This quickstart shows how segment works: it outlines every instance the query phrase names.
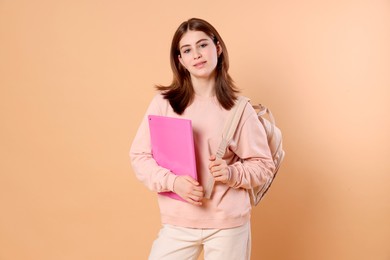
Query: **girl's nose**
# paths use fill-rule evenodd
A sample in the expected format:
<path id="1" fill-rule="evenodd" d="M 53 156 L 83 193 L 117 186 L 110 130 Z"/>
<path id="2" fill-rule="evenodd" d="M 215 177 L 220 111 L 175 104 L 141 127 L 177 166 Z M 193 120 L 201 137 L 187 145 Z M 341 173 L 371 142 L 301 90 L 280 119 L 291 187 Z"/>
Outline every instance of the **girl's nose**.
<path id="1" fill-rule="evenodd" d="M 193 52 L 193 55 L 194 59 L 198 59 L 203 56 L 201 54 L 200 52 L 196 50 L 196 51 Z"/>

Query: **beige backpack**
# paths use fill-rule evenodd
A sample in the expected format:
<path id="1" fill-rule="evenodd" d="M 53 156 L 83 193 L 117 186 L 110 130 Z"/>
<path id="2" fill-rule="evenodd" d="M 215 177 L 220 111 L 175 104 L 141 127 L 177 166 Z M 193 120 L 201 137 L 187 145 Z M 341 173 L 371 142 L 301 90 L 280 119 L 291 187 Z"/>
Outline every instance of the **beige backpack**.
<path id="1" fill-rule="evenodd" d="M 265 130 L 267 137 L 269 146 L 275 166 L 273 177 L 269 179 L 262 185 L 248 190 L 252 205 L 256 206 L 268 190 L 272 183 L 277 173 L 284 158 L 285 153 L 282 146 L 282 135 L 280 129 L 275 124 L 274 118 L 270 110 L 266 107 L 260 104 L 258 105 L 253 105 L 253 107 L 257 112 L 258 118 Z M 230 141 L 233 136 L 246 105 L 250 101 L 244 97 L 239 97 L 234 107 L 232 108 L 231 113 L 225 125 L 223 138 L 216 154 L 216 158 L 222 158 Z M 213 178 L 210 178 L 205 190 L 205 197 L 210 199 L 214 183 Z"/>

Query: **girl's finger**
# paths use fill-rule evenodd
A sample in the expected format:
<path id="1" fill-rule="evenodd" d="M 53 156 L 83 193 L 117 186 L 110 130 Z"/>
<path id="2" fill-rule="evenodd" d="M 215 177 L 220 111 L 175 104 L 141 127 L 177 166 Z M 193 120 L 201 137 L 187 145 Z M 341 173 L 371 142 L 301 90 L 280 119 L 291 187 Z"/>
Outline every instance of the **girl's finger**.
<path id="1" fill-rule="evenodd" d="M 198 206 L 201 206 L 202 204 L 202 202 L 198 201 L 195 200 L 190 197 L 185 200 L 191 204 Z"/>

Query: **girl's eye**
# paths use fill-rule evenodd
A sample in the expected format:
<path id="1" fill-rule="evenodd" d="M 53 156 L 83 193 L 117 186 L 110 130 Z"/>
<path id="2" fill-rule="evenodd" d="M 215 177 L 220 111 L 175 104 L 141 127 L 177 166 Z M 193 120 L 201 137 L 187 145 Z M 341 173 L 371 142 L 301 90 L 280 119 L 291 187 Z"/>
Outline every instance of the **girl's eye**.
<path id="1" fill-rule="evenodd" d="M 189 53 L 190 51 L 190 49 L 186 49 L 182 52 L 185 53 Z"/>
<path id="2" fill-rule="evenodd" d="M 208 44 L 206 43 L 204 43 L 200 45 L 201 48 L 205 48 Z"/>

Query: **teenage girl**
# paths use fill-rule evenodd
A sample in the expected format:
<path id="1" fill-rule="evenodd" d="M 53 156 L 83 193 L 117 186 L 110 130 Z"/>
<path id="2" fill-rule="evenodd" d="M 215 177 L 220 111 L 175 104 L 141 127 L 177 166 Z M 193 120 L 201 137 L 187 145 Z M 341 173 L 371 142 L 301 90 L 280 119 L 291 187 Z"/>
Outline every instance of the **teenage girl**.
<path id="1" fill-rule="evenodd" d="M 147 110 L 132 144 L 130 152 L 131 162 L 138 179 L 154 192 L 173 191 L 185 200 L 185 202 L 158 195 L 162 227 L 152 247 L 149 258 L 153 260 L 167 259 L 178 260 L 197 259 L 203 248 L 205 259 L 238 260 L 250 259 L 251 238 L 250 227 L 251 204 L 247 189 L 261 185 L 272 176 L 274 166 L 267 142 L 266 134 L 252 106 L 248 103 L 241 118 L 234 136 L 228 147 L 223 159 L 216 159 L 215 154 L 221 140 L 224 124 L 237 98 L 238 91 L 228 73 L 229 63 L 227 49 L 220 35 L 212 25 L 201 19 L 193 18 L 180 24 L 173 37 L 170 52 L 170 60 L 173 73 L 173 80 L 170 86 L 157 86 L 158 92 L 152 100 Z M 198 181 L 188 176 L 177 176 L 168 170 L 158 165 L 152 156 L 147 116 L 151 114 L 190 119 L 193 127 L 197 166 Z M 214 178 L 215 184 L 211 199 L 204 199 L 204 188 L 209 178 Z"/>

